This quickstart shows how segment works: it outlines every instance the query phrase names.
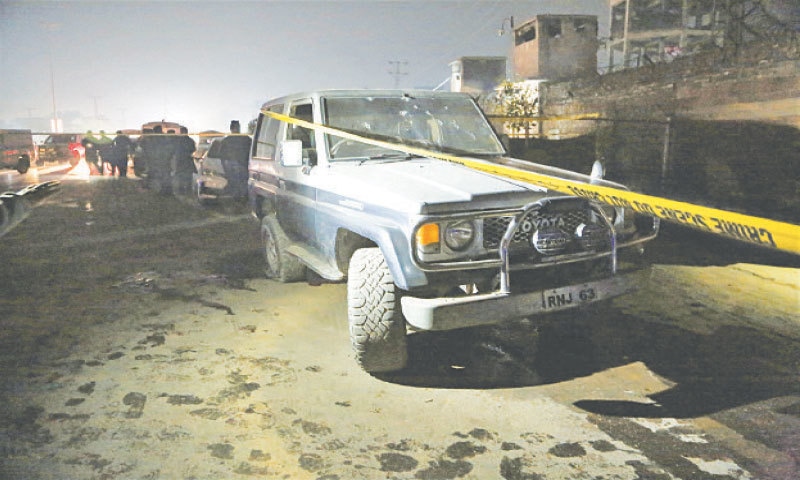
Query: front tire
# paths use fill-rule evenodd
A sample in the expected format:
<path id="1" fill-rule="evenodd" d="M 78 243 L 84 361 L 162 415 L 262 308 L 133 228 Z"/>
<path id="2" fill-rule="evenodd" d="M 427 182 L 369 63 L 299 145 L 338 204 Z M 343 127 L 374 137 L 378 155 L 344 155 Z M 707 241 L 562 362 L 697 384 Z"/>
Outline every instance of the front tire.
<path id="1" fill-rule="evenodd" d="M 306 266 L 296 257 L 287 253 L 286 249 L 291 242 L 280 225 L 275 215 L 265 215 L 261 221 L 261 234 L 264 248 L 265 266 L 265 272 L 267 277 L 283 283 L 295 282 L 304 279 L 306 274 Z"/>
<path id="2" fill-rule="evenodd" d="M 401 312 L 399 290 L 395 284 L 380 248 L 363 248 L 355 251 L 350 261 L 347 280 L 348 302 L 348 319 L 351 343 L 358 363 L 366 371 L 370 373 L 390 372 L 402 369 L 406 366 L 408 356 L 407 351 L 406 324 Z"/>

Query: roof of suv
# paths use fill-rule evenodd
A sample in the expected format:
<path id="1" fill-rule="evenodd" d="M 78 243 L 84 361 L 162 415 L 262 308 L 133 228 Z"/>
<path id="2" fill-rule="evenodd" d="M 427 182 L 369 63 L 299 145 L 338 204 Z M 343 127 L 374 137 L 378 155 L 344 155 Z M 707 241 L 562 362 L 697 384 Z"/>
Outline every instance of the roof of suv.
<path id="1" fill-rule="evenodd" d="M 263 104 L 261 108 L 266 108 L 272 105 L 280 104 L 299 99 L 330 97 L 349 97 L 358 96 L 362 97 L 375 96 L 396 96 L 423 97 L 460 97 L 469 96 L 467 93 L 459 92 L 424 90 L 408 89 L 410 90 L 400 89 L 328 89 L 326 90 L 319 90 L 299 92 L 272 99 Z"/>

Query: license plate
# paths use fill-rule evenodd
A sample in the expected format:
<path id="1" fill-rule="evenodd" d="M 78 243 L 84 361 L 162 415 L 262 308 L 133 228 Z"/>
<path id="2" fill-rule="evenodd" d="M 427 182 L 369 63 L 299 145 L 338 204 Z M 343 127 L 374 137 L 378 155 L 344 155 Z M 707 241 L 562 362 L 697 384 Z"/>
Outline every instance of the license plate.
<path id="1" fill-rule="evenodd" d="M 589 303 L 599 298 L 597 292 L 594 287 L 578 286 L 573 286 L 549 290 L 542 292 L 542 309 L 546 310 L 553 309 L 561 309 L 566 308 L 584 303 Z"/>

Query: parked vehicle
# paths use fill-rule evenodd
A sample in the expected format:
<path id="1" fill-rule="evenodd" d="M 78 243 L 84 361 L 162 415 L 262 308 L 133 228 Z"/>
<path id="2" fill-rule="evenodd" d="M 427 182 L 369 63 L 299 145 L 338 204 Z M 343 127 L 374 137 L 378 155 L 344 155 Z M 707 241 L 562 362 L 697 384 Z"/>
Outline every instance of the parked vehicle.
<path id="1" fill-rule="evenodd" d="M 200 203 L 204 203 L 209 200 L 222 197 L 241 198 L 247 198 L 248 163 L 251 140 L 249 136 L 241 134 L 233 134 L 226 137 L 213 140 L 210 146 L 195 163 L 197 172 L 194 176 L 193 181 L 194 194 Z"/>
<path id="2" fill-rule="evenodd" d="M 62 133 L 58 134 L 49 135 L 38 148 L 39 163 L 62 162 L 67 161 L 74 166 L 79 162 L 84 150 L 82 143 L 84 136 L 83 134 Z"/>
<path id="3" fill-rule="evenodd" d="M 19 173 L 26 173 L 29 169 L 33 162 L 37 162 L 37 150 L 30 130 L 14 129 L 2 129 L 0 132 L 0 151 L 2 151 L 2 157 L 0 157 L 0 168 L 15 168 Z"/>
<path id="4" fill-rule="evenodd" d="M 214 130 L 209 130 L 207 131 L 203 131 L 198 134 L 198 138 L 197 147 L 194 154 L 194 158 L 197 159 L 201 158 L 210 148 L 211 144 L 214 140 L 223 138 L 227 134 Z"/>
<path id="5" fill-rule="evenodd" d="M 642 245 L 657 235 L 658 221 L 621 207 L 614 207 L 471 169 L 465 166 L 397 150 L 409 146 L 503 164 L 523 161 L 506 158 L 505 149 L 472 97 L 461 93 L 427 91 L 337 91 L 304 92 L 264 103 L 253 139 L 250 162 L 250 200 L 255 217 L 260 218 L 267 276 L 283 282 L 304 280 L 308 270 L 328 281 L 347 281 L 349 332 L 356 359 L 369 373 L 399 370 L 407 364 L 407 330 L 444 330 L 490 324 L 587 305 L 629 292 L 643 281 Z M 272 112 L 331 127 L 368 139 L 392 143 L 391 149 L 277 119 L 263 112 Z M 526 163 L 526 167 L 550 176 L 620 188 L 618 184 L 556 168 Z"/>

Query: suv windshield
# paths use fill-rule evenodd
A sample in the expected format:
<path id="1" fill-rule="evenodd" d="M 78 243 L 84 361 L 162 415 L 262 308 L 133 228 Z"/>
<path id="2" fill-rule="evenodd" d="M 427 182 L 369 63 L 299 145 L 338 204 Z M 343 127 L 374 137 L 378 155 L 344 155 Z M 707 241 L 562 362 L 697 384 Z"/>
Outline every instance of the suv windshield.
<path id="1" fill-rule="evenodd" d="M 366 137 L 444 152 L 455 152 L 467 155 L 500 155 L 505 152 L 494 132 L 474 103 L 467 97 L 415 97 L 406 95 L 375 97 L 333 97 L 324 99 L 325 113 L 325 123 L 329 126 Z M 404 153 L 326 134 L 330 160 L 396 159 L 410 157 Z"/>
<path id="2" fill-rule="evenodd" d="M 77 142 L 76 141 L 75 135 L 65 134 L 61 134 L 57 135 L 49 135 L 43 143 L 46 144 L 64 144 Z"/>

